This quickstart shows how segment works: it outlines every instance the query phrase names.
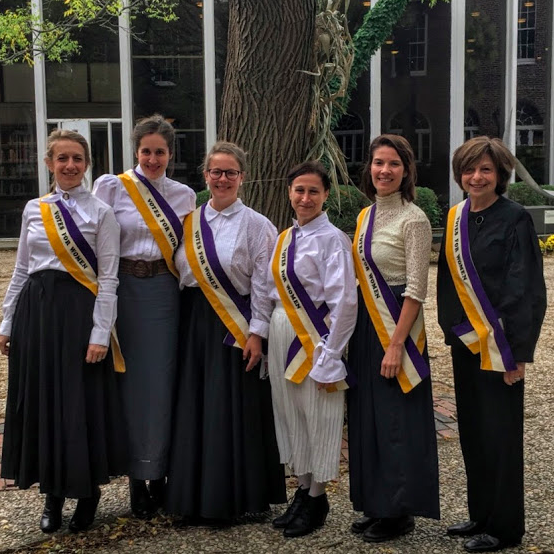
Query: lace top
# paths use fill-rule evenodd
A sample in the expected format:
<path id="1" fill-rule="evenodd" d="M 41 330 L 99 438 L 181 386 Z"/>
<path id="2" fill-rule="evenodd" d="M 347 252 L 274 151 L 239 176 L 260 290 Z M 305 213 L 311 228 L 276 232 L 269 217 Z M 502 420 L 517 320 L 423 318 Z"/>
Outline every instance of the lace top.
<path id="1" fill-rule="evenodd" d="M 402 199 L 401 192 L 382 197 L 376 196 L 376 211 L 372 244 L 372 255 L 378 267 L 387 283 L 392 286 L 406 284 L 406 289 L 403 295 L 408 296 L 420 302 L 424 302 L 427 292 L 428 271 L 432 240 L 431 227 L 428 219 L 422 210 L 412 203 Z"/>

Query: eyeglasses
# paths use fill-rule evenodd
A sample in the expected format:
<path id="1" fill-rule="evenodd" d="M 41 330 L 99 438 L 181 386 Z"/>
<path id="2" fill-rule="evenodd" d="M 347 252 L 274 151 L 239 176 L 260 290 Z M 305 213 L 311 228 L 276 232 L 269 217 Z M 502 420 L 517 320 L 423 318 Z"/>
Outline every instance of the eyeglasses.
<path id="1" fill-rule="evenodd" d="M 242 172 L 238 170 L 232 169 L 225 170 L 217 169 L 209 169 L 207 171 L 210 177 L 216 180 L 220 178 L 224 173 L 228 180 L 233 181 L 237 179 Z"/>

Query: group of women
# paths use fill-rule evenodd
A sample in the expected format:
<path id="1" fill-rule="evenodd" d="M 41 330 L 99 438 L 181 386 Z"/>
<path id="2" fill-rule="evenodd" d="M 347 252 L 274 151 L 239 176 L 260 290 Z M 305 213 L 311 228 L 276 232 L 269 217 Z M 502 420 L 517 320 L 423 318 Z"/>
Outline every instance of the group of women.
<path id="1" fill-rule="evenodd" d="M 237 196 L 246 173 L 246 153 L 234 144 L 219 141 L 206 155 L 202 171 L 212 198 L 196 210 L 194 191 L 165 175 L 173 154 L 174 134 L 170 124 L 157 115 L 138 121 L 133 138 L 138 165 L 124 174 L 99 177 L 91 194 L 82 182 L 91 157 L 85 140 L 75 132 L 55 130 L 50 136 L 45 162 L 53 175 L 53 192 L 26 205 L 14 274 L 4 301 L 0 351 L 9 355 L 9 384 L 1 475 L 24 489 L 37 482 L 46 499 L 40 526 L 45 533 L 61 528 L 64 498 L 79 498 L 68 528 L 76 532 L 92 525 L 100 496 L 99 486 L 115 475 L 128 474 L 133 515 L 148 519 L 161 507 L 184 523 L 228 524 L 241 515 L 261 512 L 286 501 L 284 465 L 298 477 L 298 487 L 285 512 L 272 522 L 287 538 L 305 535 L 324 525 L 329 510 L 325 483 L 338 477 L 346 398 L 350 454 L 350 492 L 354 510 L 364 513 L 351 527 L 368 542 L 386 541 L 413 531 L 415 515 L 439 519 L 438 467 L 430 374 L 422 306 L 426 296 L 431 230 L 427 217 L 414 205 L 416 172 L 413 150 L 402 136 L 382 135 L 372 142 L 363 178 L 363 190 L 376 203 L 360 212 L 354 242 L 332 225 L 323 209 L 331 185 L 323 165 L 305 161 L 287 175 L 289 198 L 297 219 L 280 236 L 268 219 L 244 205 Z M 448 527 L 448 534 L 469 537 L 464 547 L 471 552 L 494 550 L 519 543 L 523 534 L 523 381 L 526 362 L 531 362 L 546 306 L 541 257 L 531 221 L 525 210 L 502 196 L 513 168 L 514 158 L 499 140 L 479 136 L 457 149 L 453 161 L 454 177 L 469 197 L 449 213 L 438 269 L 438 317 L 452 351 L 461 443 L 468 479 L 469 521 Z"/>

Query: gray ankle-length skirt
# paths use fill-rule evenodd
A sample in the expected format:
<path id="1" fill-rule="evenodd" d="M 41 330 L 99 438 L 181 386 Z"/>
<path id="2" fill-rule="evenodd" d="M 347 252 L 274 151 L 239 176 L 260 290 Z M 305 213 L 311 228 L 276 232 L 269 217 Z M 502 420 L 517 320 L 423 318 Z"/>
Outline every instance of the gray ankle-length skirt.
<path id="1" fill-rule="evenodd" d="M 169 513 L 190 517 L 230 520 L 247 513 L 259 513 L 268 510 L 270 504 L 286 502 L 284 471 L 280 463 L 274 428 L 269 379 L 261 380 L 258 366 L 246 373 L 241 349 L 224 345 L 223 340 L 227 331 L 200 289 L 196 287 L 183 289 L 179 337 L 179 379 L 172 445 L 169 464 L 166 507 Z"/>
<path id="2" fill-rule="evenodd" d="M 421 516 L 438 519 L 440 515 L 439 502 L 438 463 L 431 383 L 430 377 L 425 379 L 407 394 L 403 393 L 396 379 L 386 379 L 379 374 L 384 353 L 360 292 L 357 325 L 349 344 L 348 363 L 357 380 L 357 386 L 347 391 L 349 451 L 350 495 L 354 510 L 361 511 L 368 517 L 398 517 L 408 515 Z M 401 305 L 405 286 L 390 287 Z"/>
<path id="3" fill-rule="evenodd" d="M 109 482 L 109 477 L 122 474 L 127 471 L 126 435 L 118 398 L 117 383 L 119 375 L 114 372 L 111 353 L 102 362 L 91 364 L 85 362 L 93 321 L 94 295 L 65 271 L 46 270 L 31 274 L 20 294 L 14 316 L 10 346 L 8 395 L 2 457 L 2 477 L 15 480 L 16 485 L 23 490 L 38 482 L 40 491 L 60 497 L 83 498 L 92 496 L 95 486 Z"/>
<path id="4" fill-rule="evenodd" d="M 172 274 L 163 274 L 148 278 L 139 278 L 125 274 L 119 274 L 117 331 L 127 370 L 120 380 L 120 390 L 130 444 L 130 461 L 129 476 L 138 479 L 159 479 L 166 475 L 171 428 L 177 364 L 177 338 L 179 311 L 179 290 L 177 281 Z"/>

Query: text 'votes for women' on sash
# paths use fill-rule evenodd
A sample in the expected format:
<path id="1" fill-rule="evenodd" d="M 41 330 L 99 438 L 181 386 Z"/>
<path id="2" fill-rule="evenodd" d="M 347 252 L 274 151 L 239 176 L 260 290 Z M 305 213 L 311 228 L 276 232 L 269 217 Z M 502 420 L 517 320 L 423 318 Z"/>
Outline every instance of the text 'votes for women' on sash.
<path id="1" fill-rule="evenodd" d="M 192 272 L 205 296 L 229 332 L 224 340 L 224 344 L 244 349 L 249 335 L 249 324 L 251 317 L 251 310 L 249 300 L 239 294 L 222 267 L 217 254 L 213 234 L 205 217 L 206 203 L 185 217 L 184 226 L 184 243 L 185 253 Z"/>
<path id="2" fill-rule="evenodd" d="M 59 260 L 71 276 L 88 289 L 96 296 L 98 295 L 97 264 L 96 255 L 80 231 L 68 210 L 63 204 L 62 200 L 49 201 L 53 196 L 49 194 L 41 198 L 40 207 L 43 222 L 49 242 Z M 115 325 L 111 332 L 111 350 L 113 358 L 115 372 L 125 372 L 125 366 L 118 340 Z"/>
<path id="3" fill-rule="evenodd" d="M 396 298 L 377 267 L 372 257 L 371 250 L 371 245 L 376 208 L 376 204 L 363 210 L 358 217 L 358 223 L 353 245 L 353 255 L 356 274 L 359 281 L 365 305 L 382 346 L 385 352 L 390 344 L 390 339 L 400 318 L 401 308 Z M 429 365 L 422 355 L 426 343 L 426 339 L 423 315 L 423 309 L 420 308 L 418 315 L 404 344 L 401 366 L 397 379 L 403 392 L 408 393 L 431 373 Z"/>
<path id="4" fill-rule="evenodd" d="M 502 371 L 511 371 L 517 369 L 514 359 L 503 330 L 500 319 L 486 294 L 471 257 L 468 227 L 468 221 L 470 202 L 466 199 L 449 210 L 446 232 L 445 252 L 448 265 L 458 296 L 468 320 L 456 326 L 452 330 L 474 354 L 480 353 L 481 361 L 480 367 L 484 370 Z"/>
<path id="5" fill-rule="evenodd" d="M 174 254 L 183 235 L 183 230 L 180 220 L 174 211 L 163 197 L 147 179 L 133 170 L 129 170 L 123 174 L 118 175 L 134 204 L 146 223 L 154 238 L 170 271 L 175 277 L 179 278 L 173 259 Z"/>
<path id="6" fill-rule="evenodd" d="M 314 361 L 314 352 L 320 343 L 324 342 L 329 332 L 328 323 L 328 317 L 329 309 L 325 303 L 317 308 L 298 278 L 294 270 L 294 257 L 296 241 L 296 228 L 291 227 L 279 235 L 274 255 L 271 264 L 272 272 L 279 296 L 296 336 L 288 350 L 285 372 L 285 378 L 297 384 L 302 382 L 312 369 Z M 326 392 L 334 392 L 338 390 L 344 390 L 348 388 L 348 383 L 344 380 L 328 388 Z"/>

